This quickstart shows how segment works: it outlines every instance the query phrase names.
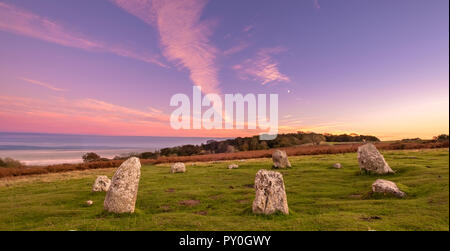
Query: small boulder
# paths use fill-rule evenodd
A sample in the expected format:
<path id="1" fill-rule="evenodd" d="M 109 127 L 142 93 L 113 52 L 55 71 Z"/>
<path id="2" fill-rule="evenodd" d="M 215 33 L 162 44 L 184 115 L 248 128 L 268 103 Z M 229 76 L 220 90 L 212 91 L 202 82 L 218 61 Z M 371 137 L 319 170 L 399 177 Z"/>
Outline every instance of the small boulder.
<path id="1" fill-rule="evenodd" d="M 334 165 L 333 163 L 333 168 L 340 169 L 342 168 L 342 165 L 339 163 L 335 163 Z"/>
<path id="2" fill-rule="evenodd" d="M 88 200 L 87 202 L 86 200 L 86 205 L 90 206 L 93 205 L 93 201 L 92 200 Z"/>
<path id="3" fill-rule="evenodd" d="M 172 163 L 171 169 L 171 173 L 184 173 L 186 172 L 186 168 L 184 163 L 178 162 L 173 164 Z"/>
<path id="4" fill-rule="evenodd" d="M 359 165 L 360 169 L 365 171 L 372 172 L 379 174 L 383 174 L 394 173 L 394 172 L 389 166 L 382 155 L 373 144 L 367 142 L 367 144 L 360 146 L 357 151 Z"/>
<path id="5" fill-rule="evenodd" d="M 279 168 L 281 169 L 291 167 L 291 165 L 287 157 L 287 155 L 285 151 L 279 150 L 275 150 L 272 155 L 273 163 L 273 168 Z"/>
<path id="6" fill-rule="evenodd" d="M 228 169 L 235 169 L 239 167 L 237 164 L 230 164 L 229 166 L 228 164 Z"/>
<path id="7" fill-rule="evenodd" d="M 106 192 L 108 191 L 111 184 L 111 180 L 106 176 L 98 176 L 95 181 L 93 185 L 92 191 L 95 192 L 102 192 L 102 191 Z"/>
<path id="8" fill-rule="evenodd" d="M 140 172 L 141 164 L 139 159 L 135 157 L 131 157 L 120 165 L 120 166 L 115 173 L 112 179 L 111 185 L 106 195 L 104 203 L 104 209 L 107 211 L 117 213 L 133 213 L 135 209 L 135 205 L 137 197 L 138 188 L 140 177 Z"/>
<path id="9" fill-rule="evenodd" d="M 391 194 L 397 197 L 401 198 L 405 197 L 406 194 L 398 188 L 396 184 L 394 182 L 382 179 L 377 179 L 372 185 L 372 190 L 374 193 Z"/>
<path id="10" fill-rule="evenodd" d="M 253 203 L 252 208 L 253 213 L 258 214 L 264 214 L 268 215 L 273 213 L 280 212 L 284 214 L 289 214 L 289 212 L 283 177 L 281 173 L 273 171 L 263 170 L 259 170 L 256 175 L 255 180 L 255 193 L 256 191 L 255 199 Z"/>

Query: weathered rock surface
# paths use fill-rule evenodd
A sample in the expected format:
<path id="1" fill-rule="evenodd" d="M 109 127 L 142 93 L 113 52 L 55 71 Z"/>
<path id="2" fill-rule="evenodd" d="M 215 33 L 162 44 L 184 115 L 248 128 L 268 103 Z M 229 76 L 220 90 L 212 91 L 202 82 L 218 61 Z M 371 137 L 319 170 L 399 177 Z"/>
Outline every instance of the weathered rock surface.
<path id="1" fill-rule="evenodd" d="M 184 163 L 178 162 L 173 164 L 172 163 L 171 169 L 171 173 L 182 173 L 186 172 L 186 168 Z"/>
<path id="2" fill-rule="evenodd" d="M 95 192 L 100 192 L 105 191 L 106 193 L 109 189 L 111 184 L 111 180 L 106 176 L 98 176 L 95 181 L 93 185 L 92 191 Z"/>
<path id="3" fill-rule="evenodd" d="M 119 213 L 133 213 L 135 209 L 135 205 L 137 197 L 138 188 L 140 176 L 140 172 L 141 164 L 139 159 L 135 157 L 132 157 L 122 163 L 115 173 L 112 179 L 111 185 L 106 195 L 104 203 L 104 209 L 110 212 Z"/>
<path id="4" fill-rule="evenodd" d="M 379 174 L 395 173 L 389 166 L 382 155 L 373 144 L 367 142 L 367 144 L 360 146 L 357 151 L 359 166 L 361 170 L 365 170 L 369 172 L 373 172 Z"/>
<path id="5" fill-rule="evenodd" d="M 335 163 L 334 165 L 333 163 L 333 168 L 340 169 L 342 168 L 342 165 L 339 163 Z"/>
<path id="6" fill-rule="evenodd" d="M 253 213 L 260 214 L 264 214 L 268 215 L 273 213 L 280 212 L 284 214 L 289 214 L 287 199 L 285 189 L 283 177 L 281 173 L 273 171 L 263 170 L 259 170 L 256 175 L 255 180 L 255 189 L 256 193 L 252 208 Z"/>
<path id="7" fill-rule="evenodd" d="M 275 168 L 286 168 L 291 167 L 291 165 L 288 159 L 286 152 L 281 150 L 275 150 L 272 155 L 273 163 L 274 163 L 273 166 Z"/>
<path id="8" fill-rule="evenodd" d="M 230 164 L 229 166 L 228 164 L 228 169 L 235 169 L 239 167 L 237 164 Z"/>
<path id="9" fill-rule="evenodd" d="M 398 188 L 396 184 L 394 182 L 382 179 L 377 179 L 372 185 L 372 191 L 375 193 L 391 194 L 397 197 L 401 198 L 405 197 L 406 194 Z"/>

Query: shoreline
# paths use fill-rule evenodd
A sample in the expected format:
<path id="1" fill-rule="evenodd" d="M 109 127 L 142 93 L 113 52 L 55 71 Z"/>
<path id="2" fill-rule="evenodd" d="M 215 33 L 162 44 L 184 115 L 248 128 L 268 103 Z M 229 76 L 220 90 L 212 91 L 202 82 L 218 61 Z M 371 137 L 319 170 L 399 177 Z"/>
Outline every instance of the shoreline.
<path id="1" fill-rule="evenodd" d="M 0 150 L 0 157 L 9 157 L 19 161 L 27 166 L 43 166 L 69 164 L 79 164 L 83 163 L 82 155 L 89 152 L 94 152 L 105 158 L 112 159 L 116 156 L 126 155 L 132 153 L 139 152 L 154 151 L 154 149 L 146 148 L 134 148 L 106 149 L 80 149 L 72 150 L 62 149 L 28 150 Z"/>

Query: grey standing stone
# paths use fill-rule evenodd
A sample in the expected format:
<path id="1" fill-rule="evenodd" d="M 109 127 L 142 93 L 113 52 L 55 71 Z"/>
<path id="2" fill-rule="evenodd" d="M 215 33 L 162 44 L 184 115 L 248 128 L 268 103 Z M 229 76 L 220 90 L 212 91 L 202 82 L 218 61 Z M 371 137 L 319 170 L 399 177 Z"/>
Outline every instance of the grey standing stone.
<path id="1" fill-rule="evenodd" d="M 106 195 L 104 203 L 104 209 L 110 212 L 119 213 L 133 213 L 135 209 L 135 205 L 137 197 L 138 188 L 140 176 L 140 172 L 141 164 L 139 159 L 135 157 L 132 157 L 127 160 L 121 164 L 121 165 L 113 176 L 111 185 Z"/>
<path id="2" fill-rule="evenodd" d="M 106 176 L 98 176 L 95 181 L 93 185 L 92 191 L 95 192 L 103 192 L 101 191 L 107 192 L 109 189 L 111 184 L 111 180 Z"/>
<path id="3" fill-rule="evenodd" d="M 357 151 L 359 166 L 361 170 L 365 170 L 369 172 L 373 172 L 379 174 L 395 173 L 389 166 L 382 155 L 373 144 L 367 142 L 367 144 L 360 146 Z"/>
<path id="4" fill-rule="evenodd" d="M 173 164 L 172 163 L 171 169 L 171 173 L 184 173 L 186 172 L 186 168 L 184 163 L 178 162 Z"/>
<path id="5" fill-rule="evenodd" d="M 237 164 L 230 164 L 229 166 L 228 164 L 228 169 L 235 169 L 239 167 Z"/>
<path id="6" fill-rule="evenodd" d="M 342 168 L 342 165 L 339 163 L 335 163 L 334 165 L 333 163 L 333 168 L 340 169 Z"/>
<path id="7" fill-rule="evenodd" d="M 288 159 L 286 152 L 281 150 L 275 150 L 272 155 L 273 163 L 273 167 L 275 168 L 279 168 L 281 169 L 291 167 L 291 165 Z"/>
<path id="8" fill-rule="evenodd" d="M 374 193 L 391 194 L 397 197 L 402 198 L 406 196 L 406 194 L 398 188 L 396 184 L 394 182 L 382 179 L 377 179 L 372 185 L 372 190 Z"/>
<path id="9" fill-rule="evenodd" d="M 252 208 L 253 213 L 258 214 L 264 214 L 268 215 L 273 213 L 280 212 L 284 214 L 289 214 L 287 199 L 285 189 L 283 177 L 281 173 L 273 171 L 263 170 L 259 170 L 256 175 L 255 180 L 255 193 L 256 191 L 255 199 L 253 203 Z"/>

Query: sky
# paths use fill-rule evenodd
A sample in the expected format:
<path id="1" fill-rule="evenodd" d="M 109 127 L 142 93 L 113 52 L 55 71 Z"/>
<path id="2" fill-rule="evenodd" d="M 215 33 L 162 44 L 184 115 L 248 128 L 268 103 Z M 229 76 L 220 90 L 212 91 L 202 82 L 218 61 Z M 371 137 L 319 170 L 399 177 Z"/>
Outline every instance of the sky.
<path id="1" fill-rule="evenodd" d="M 232 137 L 256 135 L 257 131 L 248 129 L 240 130 L 172 130 L 168 119 L 175 108 L 169 105 L 171 97 L 179 92 L 192 96 L 192 85 L 201 86 L 204 93 L 233 94 L 267 94 L 274 93 L 279 95 L 279 133 L 306 131 L 374 135 L 384 140 L 419 137 L 426 139 L 449 131 L 449 0 L 443 0 L 285 0 L 281 1 L 269 0 L 226 1 L 214 0 L 180 1 L 174 0 L 0 0 L 0 131 L 81 134 L 120 135 Z"/>

